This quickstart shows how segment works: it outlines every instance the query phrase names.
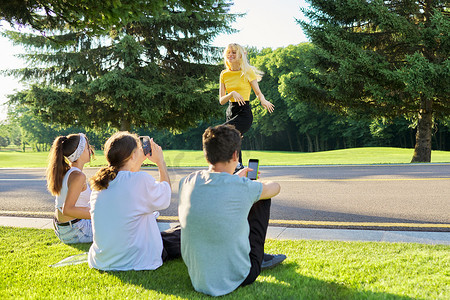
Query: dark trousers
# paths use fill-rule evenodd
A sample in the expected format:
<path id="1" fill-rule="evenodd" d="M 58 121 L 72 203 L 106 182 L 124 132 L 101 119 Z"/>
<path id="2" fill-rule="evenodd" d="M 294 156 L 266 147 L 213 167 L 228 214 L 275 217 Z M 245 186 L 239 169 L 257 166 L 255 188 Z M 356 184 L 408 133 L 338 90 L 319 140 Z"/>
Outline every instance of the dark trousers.
<path id="1" fill-rule="evenodd" d="M 164 262 L 173 259 L 181 257 L 181 226 L 179 225 L 175 227 L 162 232 L 161 231 L 161 235 L 163 243 L 163 247 L 162 258 Z"/>
<path id="2" fill-rule="evenodd" d="M 250 273 L 240 286 L 244 286 L 253 283 L 259 275 L 261 271 L 261 265 L 263 260 L 264 254 L 264 246 L 270 215 L 271 198 L 266 200 L 260 200 L 255 203 L 252 207 L 249 213 L 248 220 L 250 228 L 249 240 L 251 248 L 249 256 L 250 256 L 251 266 Z"/>
<path id="3" fill-rule="evenodd" d="M 240 132 L 242 136 L 250 129 L 253 121 L 253 117 L 249 101 L 246 101 L 246 104 L 241 106 L 236 102 L 230 102 L 226 112 L 226 121 L 223 125 L 232 125 Z M 242 165 L 242 153 L 240 150 L 239 155 L 239 161 Z"/>

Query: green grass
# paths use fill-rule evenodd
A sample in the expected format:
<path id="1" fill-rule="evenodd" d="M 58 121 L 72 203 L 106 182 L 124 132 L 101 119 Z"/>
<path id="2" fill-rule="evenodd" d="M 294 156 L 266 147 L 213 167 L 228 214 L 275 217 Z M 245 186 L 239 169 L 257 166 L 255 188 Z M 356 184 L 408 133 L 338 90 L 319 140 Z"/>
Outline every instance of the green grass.
<path id="1" fill-rule="evenodd" d="M 273 269 L 263 271 L 254 284 L 237 290 L 221 299 L 450 299 L 450 246 L 436 246 L 417 244 L 365 242 L 344 242 L 267 240 L 265 252 L 274 253 L 284 253 L 289 257 L 283 264 Z M 154 271 L 102 272 L 88 267 L 86 263 L 80 265 L 51 268 L 49 266 L 69 256 L 89 251 L 89 244 L 65 245 L 58 241 L 52 230 L 25 229 L 0 227 L 0 299 L 142 299 L 206 299 L 210 298 L 194 291 L 190 283 L 186 267 L 181 259 L 168 262 Z"/>
<path id="2" fill-rule="evenodd" d="M 259 151 L 243 151 L 245 165 L 248 158 L 259 158 L 261 165 L 309 165 L 324 164 L 322 165 L 335 164 L 401 164 L 410 162 L 413 154 L 413 149 L 378 147 L 370 147 L 366 148 L 357 148 L 309 153 L 291 152 Z M 48 152 L 22 152 L 0 151 L 0 168 L 35 167 L 46 167 Z M 166 150 L 164 153 L 168 167 L 182 167 L 207 166 L 202 151 L 182 150 Z M 450 163 L 450 151 L 432 151 L 432 162 L 437 163 Z M 90 167 L 96 167 L 106 165 L 106 161 L 102 151 L 96 151 L 96 158 L 91 162 Z"/>

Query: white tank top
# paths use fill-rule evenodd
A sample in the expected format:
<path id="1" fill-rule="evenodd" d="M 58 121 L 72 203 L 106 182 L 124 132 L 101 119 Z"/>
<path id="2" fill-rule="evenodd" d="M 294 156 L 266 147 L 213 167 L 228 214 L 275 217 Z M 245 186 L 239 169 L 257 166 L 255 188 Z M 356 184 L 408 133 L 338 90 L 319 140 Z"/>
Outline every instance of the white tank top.
<path id="1" fill-rule="evenodd" d="M 66 199 L 68 191 L 68 179 L 70 175 L 73 171 L 77 171 L 81 172 L 81 170 L 75 167 L 70 167 L 72 168 L 68 170 L 63 179 L 61 193 L 60 191 L 60 195 L 57 195 L 55 199 L 55 206 L 62 214 L 62 209 Z M 90 207 L 90 198 L 91 190 L 89 185 L 87 182 L 86 186 L 87 184 L 86 190 L 85 190 L 81 192 L 77 201 L 75 205 L 77 207 Z"/>

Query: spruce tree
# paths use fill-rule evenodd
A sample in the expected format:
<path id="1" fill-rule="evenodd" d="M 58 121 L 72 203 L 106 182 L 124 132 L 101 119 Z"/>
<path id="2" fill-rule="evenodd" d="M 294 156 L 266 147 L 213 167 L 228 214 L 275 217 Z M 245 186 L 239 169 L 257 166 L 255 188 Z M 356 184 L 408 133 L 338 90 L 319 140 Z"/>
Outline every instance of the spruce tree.
<path id="1" fill-rule="evenodd" d="M 325 105 L 345 114 L 354 114 L 388 118 L 398 116 L 405 116 L 417 123 L 416 143 L 412 162 L 431 162 L 431 143 L 434 121 L 450 114 L 450 19 L 449 2 L 443 0 L 403 1 L 361 0 L 309 0 L 311 7 L 304 12 L 310 21 L 300 21 L 301 25 L 315 46 L 312 52 L 313 67 L 305 71 L 290 75 L 290 80 L 286 80 L 287 91 L 318 105 Z"/>
<path id="2" fill-rule="evenodd" d="M 9 74 L 19 77 L 23 80 L 32 83 L 31 89 L 11 95 L 11 105 L 25 105 L 45 122 L 72 125 L 76 124 L 88 127 L 101 127 L 109 125 L 122 130 L 129 130 L 132 126 L 137 127 L 166 128 L 173 130 L 180 130 L 194 126 L 200 120 L 206 120 L 218 114 L 220 109 L 217 100 L 217 80 L 220 70 L 217 61 L 220 51 L 210 45 L 213 38 L 221 32 L 231 32 L 229 24 L 237 16 L 228 14 L 229 1 L 194 0 L 185 6 L 178 4 L 165 6 L 159 15 L 147 15 L 119 30 L 113 30 L 99 37 L 95 37 L 81 32 L 66 32 L 61 28 L 55 28 L 55 34 L 43 36 L 38 34 L 26 34 L 14 32 L 7 32 L 7 36 L 13 41 L 30 49 L 23 57 L 31 66 L 20 70 L 10 70 Z"/>
<path id="3" fill-rule="evenodd" d="M 20 25 L 40 31 L 44 32 L 57 26 L 63 23 L 68 27 L 86 32 L 93 33 L 102 31 L 113 26 L 119 26 L 140 17 L 144 11 L 153 13 L 158 13 L 165 3 L 173 3 L 177 0 L 104 0 L 100 2 L 96 0 L 72 0 L 68 1 L 62 0 L 2 0 L 0 3 L 0 20 L 4 20 L 8 22 L 13 26 Z M 188 3 L 189 0 L 181 0 L 181 2 Z"/>

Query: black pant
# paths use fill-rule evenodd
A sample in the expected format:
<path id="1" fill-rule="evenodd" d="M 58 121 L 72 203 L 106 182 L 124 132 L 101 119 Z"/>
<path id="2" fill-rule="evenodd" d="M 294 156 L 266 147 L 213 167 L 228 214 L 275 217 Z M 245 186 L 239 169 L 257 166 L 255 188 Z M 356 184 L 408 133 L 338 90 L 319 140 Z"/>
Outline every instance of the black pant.
<path id="1" fill-rule="evenodd" d="M 259 275 L 261 271 L 261 265 L 263 260 L 264 254 L 264 246 L 270 215 L 271 198 L 266 200 L 260 200 L 255 203 L 252 207 L 249 213 L 248 220 L 250 228 L 249 240 L 251 248 L 249 256 L 250 256 L 251 266 L 250 273 L 240 286 L 244 286 L 253 283 Z"/>
<path id="2" fill-rule="evenodd" d="M 229 102 L 229 106 L 226 112 L 226 121 L 223 125 L 233 125 L 240 132 L 242 136 L 250 129 L 253 121 L 253 117 L 249 101 L 246 101 L 246 104 L 241 106 L 236 102 Z M 239 155 L 239 161 L 242 165 L 242 153 L 240 150 Z"/>
<path id="3" fill-rule="evenodd" d="M 173 259 L 181 257 L 181 226 L 179 225 L 175 227 L 162 232 L 161 231 L 161 235 L 163 243 L 163 248 L 162 257 L 163 261 L 167 261 Z"/>

